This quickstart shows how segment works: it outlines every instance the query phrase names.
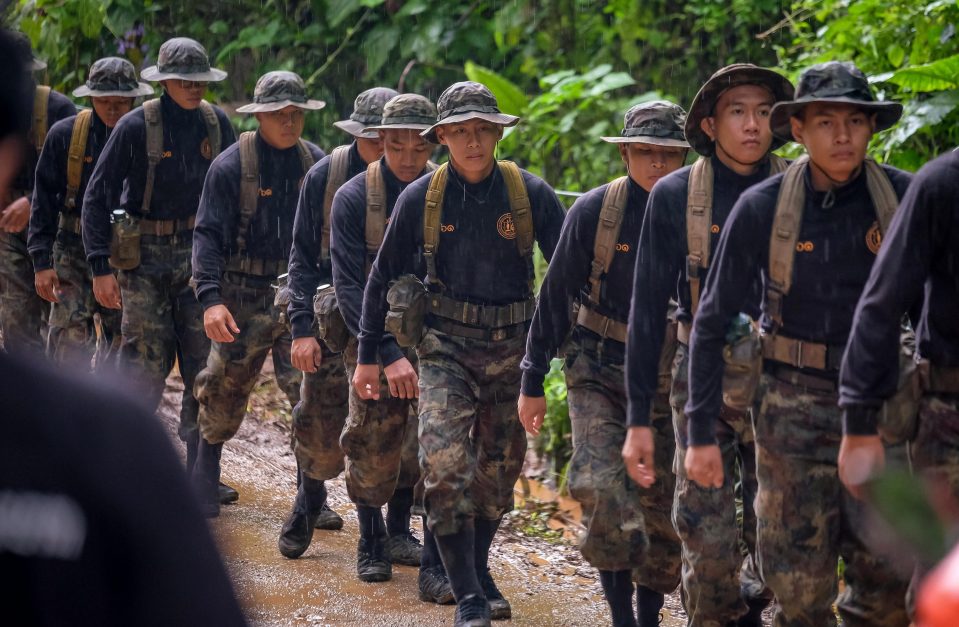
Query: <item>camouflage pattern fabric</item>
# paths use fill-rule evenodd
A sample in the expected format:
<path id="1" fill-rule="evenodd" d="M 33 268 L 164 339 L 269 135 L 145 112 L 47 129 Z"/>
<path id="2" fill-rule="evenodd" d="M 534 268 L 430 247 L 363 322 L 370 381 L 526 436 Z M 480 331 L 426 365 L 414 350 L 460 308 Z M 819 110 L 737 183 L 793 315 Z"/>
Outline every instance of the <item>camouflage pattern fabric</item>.
<path id="1" fill-rule="evenodd" d="M 104 370 L 119 350 L 121 334 L 121 311 L 104 308 L 97 303 L 93 293 L 91 274 L 86 259 L 81 239 L 74 234 L 60 232 L 53 248 L 53 265 L 59 281 L 59 302 L 52 305 L 49 322 L 49 336 L 47 342 L 47 355 L 58 364 L 76 364 L 83 368 L 89 368 L 92 362 L 97 370 Z"/>
<path id="2" fill-rule="evenodd" d="M 349 414 L 339 440 L 342 451 L 346 456 L 345 477 L 349 498 L 356 504 L 371 507 L 379 507 L 385 504 L 397 488 L 413 488 L 418 482 L 420 474 L 418 458 L 418 423 L 416 402 L 391 396 L 385 375 L 380 375 L 380 401 L 361 400 L 353 386 L 349 385 Z M 351 382 L 357 363 L 357 340 L 351 339 L 343 356 L 348 377 Z M 415 367 L 417 363 L 415 354 L 408 348 L 407 357 Z"/>
<path id="3" fill-rule="evenodd" d="M 184 441 L 190 441 L 197 436 L 197 417 L 199 406 L 193 394 L 194 383 L 209 354 L 210 344 L 203 327 L 203 312 L 189 284 L 191 274 L 192 231 L 171 236 L 141 235 L 141 265 L 133 270 L 119 271 L 117 276 L 123 305 L 119 362 L 121 373 L 138 386 L 145 405 L 152 410 L 158 406 L 165 388 L 165 381 L 176 360 L 184 385 L 180 414 L 179 437 Z"/>
<path id="4" fill-rule="evenodd" d="M 514 485 L 520 475 L 527 447 L 526 435 L 517 415 L 516 405 L 521 375 L 519 364 L 525 352 L 526 334 L 498 342 L 489 342 L 459 337 L 428 329 L 417 350 L 420 377 L 419 422 L 420 463 L 424 476 L 424 495 L 430 529 L 437 535 L 455 534 L 468 519 L 497 520 L 512 509 Z"/>
<path id="5" fill-rule="evenodd" d="M 344 455 L 339 441 L 349 410 L 349 390 L 352 386 L 347 376 L 342 353 L 332 353 L 323 342 L 319 341 L 322 351 L 322 361 L 316 373 L 304 373 L 300 393 L 300 401 L 293 409 L 293 449 L 299 468 L 308 477 L 318 480 L 329 480 L 339 475 L 345 468 Z"/>
<path id="6" fill-rule="evenodd" d="M 752 425 L 747 414 L 725 411 L 717 422 L 717 438 L 722 454 L 725 481 L 721 488 L 703 488 L 686 477 L 685 466 L 687 419 L 684 408 L 688 395 L 688 346 L 679 343 L 674 361 L 672 389 L 670 395 L 676 440 L 674 467 L 676 474 L 676 486 L 672 520 L 683 545 L 683 581 L 686 609 L 692 626 L 721 627 L 734 622 L 747 611 L 746 599 L 771 599 L 771 593 L 763 583 L 756 558 L 756 517 L 753 505 L 756 492 L 755 443 Z M 742 523 L 737 520 L 736 497 L 741 496 L 743 510 Z"/>
<path id="7" fill-rule="evenodd" d="M 959 397 L 935 394 L 925 394 L 920 402 L 919 425 L 916 437 L 910 445 L 911 457 L 915 471 L 949 487 L 949 493 L 959 500 Z"/>
<path id="8" fill-rule="evenodd" d="M 841 414 L 836 393 L 814 391 L 776 379 L 768 374 L 763 376 L 756 426 L 757 460 L 759 491 L 757 499 L 759 559 L 764 579 L 780 601 L 773 618 L 774 626 L 821 626 L 836 623 L 832 608 L 834 600 L 845 626 L 904 627 L 910 623 L 904 602 L 910 574 L 897 572 L 892 563 L 868 549 L 874 545 L 864 503 L 853 498 L 843 487 L 838 477 L 837 460 L 841 436 Z M 887 449 L 887 463 L 894 464 L 905 462 L 904 446 Z M 843 592 L 838 596 L 837 561 L 841 555 L 845 565 Z"/>
<path id="9" fill-rule="evenodd" d="M 3 342 L 5 350 L 25 353 L 42 354 L 46 335 L 46 321 L 49 314 L 49 305 L 35 291 L 33 264 L 27 250 L 26 237 L 26 229 L 19 233 L 0 233 L 0 327 L 3 333 Z"/>
<path id="10" fill-rule="evenodd" d="M 224 301 L 241 331 L 231 343 L 213 342 L 205 367 L 196 378 L 195 395 L 200 404 L 199 426 L 202 437 L 211 444 L 222 443 L 234 437 L 245 416 L 249 398 L 264 362 L 271 349 L 277 383 L 287 396 L 292 407 L 298 403 L 301 377 L 291 365 L 291 335 L 286 325 L 281 322 L 279 309 L 273 306 L 274 294 L 269 279 L 250 279 L 250 286 L 241 286 L 231 281 L 228 274 L 221 285 L 221 291 Z"/>

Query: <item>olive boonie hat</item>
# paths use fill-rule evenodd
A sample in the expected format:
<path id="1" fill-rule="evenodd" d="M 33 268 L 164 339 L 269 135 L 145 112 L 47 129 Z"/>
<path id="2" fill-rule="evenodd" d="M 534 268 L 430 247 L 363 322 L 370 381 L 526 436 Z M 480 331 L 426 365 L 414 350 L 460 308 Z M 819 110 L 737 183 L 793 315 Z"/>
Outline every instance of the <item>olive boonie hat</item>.
<path id="1" fill-rule="evenodd" d="M 601 137 L 602 140 L 611 143 L 641 143 L 664 146 L 689 148 L 683 130 L 686 118 L 686 112 L 679 106 L 668 101 L 658 100 L 633 105 L 626 113 L 624 117 L 624 127 L 620 136 L 610 137 Z"/>
<path id="2" fill-rule="evenodd" d="M 254 91 L 253 103 L 242 106 L 235 110 L 239 113 L 246 113 L 267 112 L 279 110 L 291 105 L 305 110 L 318 110 L 325 107 L 325 102 L 308 98 L 304 81 L 295 73 L 287 71 L 273 71 L 265 74 L 258 79 Z"/>
<path id="3" fill-rule="evenodd" d="M 171 79 L 179 79 L 202 82 L 216 82 L 224 80 L 227 76 L 226 72 L 215 68 L 211 68 L 207 52 L 200 43 L 190 38 L 180 37 L 167 40 L 160 48 L 157 65 L 146 68 L 141 73 L 141 79 L 149 81 L 159 81 Z"/>
<path id="4" fill-rule="evenodd" d="M 439 143 L 434 130 L 440 125 L 453 124 L 473 119 L 482 119 L 503 126 L 510 127 L 516 125 L 520 118 L 516 116 L 505 114 L 500 111 L 496 98 L 487 87 L 479 83 L 468 81 L 456 83 L 447 88 L 440 96 L 437 102 L 438 115 L 435 124 L 421 134 L 424 138 L 433 143 Z"/>
<path id="5" fill-rule="evenodd" d="M 876 101 L 870 89 L 867 78 L 853 63 L 832 61 L 812 66 L 805 70 L 800 77 L 794 100 L 776 103 L 771 112 L 770 121 L 772 131 L 777 137 L 791 141 L 793 140 L 790 118 L 798 113 L 809 103 L 818 102 L 853 104 L 876 115 L 876 132 L 888 129 L 899 120 L 903 112 L 903 106 L 895 102 Z"/>
<path id="6" fill-rule="evenodd" d="M 366 127 L 380 123 L 386 103 L 399 94 L 395 90 L 384 87 L 375 87 L 359 93 L 354 102 L 354 109 L 349 118 L 350 119 L 334 122 L 334 126 L 357 138 L 370 139 L 378 139 L 376 131 L 366 132 Z"/>
<path id="7" fill-rule="evenodd" d="M 701 128 L 701 121 L 713 114 L 715 105 L 722 93 L 732 88 L 744 85 L 758 85 L 766 88 L 772 93 L 775 102 L 789 100 L 793 97 L 794 89 L 791 83 L 786 78 L 772 70 L 747 63 L 728 65 L 714 73 L 701 88 L 693 100 L 686 120 L 685 137 L 696 152 L 704 156 L 711 156 L 714 151 L 714 142 Z M 780 147 L 788 141 L 775 138 L 770 151 Z"/>
<path id="8" fill-rule="evenodd" d="M 401 94 L 389 100 L 384 106 L 381 123 L 375 126 L 365 127 L 364 132 L 374 132 L 379 130 L 400 129 L 405 129 L 421 131 L 427 129 L 436 121 L 436 110 L 433 104 L 426 98 L 417 94 Z"/>
<path id="9" fill-rule="evenodd" d="M 76 97 L 103 97 L 116 96 L 133 98 L 153 94 L 154 90 L 149 84 L 137 81 L 135 68 L 131 62 L 125 59 L 117 57 L 108 57 L 99 59 L 93 63 L 89 71 L 86 83 L 76 89 L 71 93 Z"/>

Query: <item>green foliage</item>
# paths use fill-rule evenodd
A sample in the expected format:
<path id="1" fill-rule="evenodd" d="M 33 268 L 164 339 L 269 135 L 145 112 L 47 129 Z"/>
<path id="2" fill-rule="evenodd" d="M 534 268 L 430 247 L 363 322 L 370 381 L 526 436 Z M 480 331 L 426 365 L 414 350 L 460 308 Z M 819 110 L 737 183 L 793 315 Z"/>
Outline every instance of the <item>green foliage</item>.
<path id="1" fill-rule="evenodd" d="M 551 461 L 553 475 L 558 478 L 557 483 L 562 489 L 564 485 L 568 463 L 572 453 L 572 435 L 568 409 L 565 376 L 562 369 L 563 361 L 559 359 L 554 359 L 544 382 L 544 389 L 547 402 L 547 411 L 542 428 L 534 443 L 538 455 L 548 457 Z"/>

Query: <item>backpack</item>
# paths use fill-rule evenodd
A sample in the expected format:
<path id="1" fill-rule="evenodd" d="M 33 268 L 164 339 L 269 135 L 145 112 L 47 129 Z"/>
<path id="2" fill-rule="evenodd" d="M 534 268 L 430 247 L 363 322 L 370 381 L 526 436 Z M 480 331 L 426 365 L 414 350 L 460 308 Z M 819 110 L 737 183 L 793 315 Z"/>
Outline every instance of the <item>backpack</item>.
<path id="1" fill-rule="evenodd" d="M 386 195 L 381 162 L 377 160 L 368 165 L 366 173 L 366 198 L 365 239 L 368 258 L 367 269 L 368 274 L 372 262 L 375 258 L 384 239 L 387 221 L 385 211 Z M 439 166 L 430 160 L 426 165 L 426 172 L 434 172 Z"/>
<path id="2" fill-rule="evenodd" d="M 85 155 L 93 112 L 90 108 L 78 112 L 73 126 L 67 161 L 67 186 L 65 200 L 65 207 L 71 210 L 76 208 L 76 200 L 81 182 Z"/>
<path id="3" fill-rule="evenodd" d="M 330 164 L 328 172 L 323 207 L 323 222 L 321 236 L 321 260 L 329 260 L 330 254 L 331 210 L 336 191 L 346 183 L 349 164 L 350 145 L 344 145 L 333 149 L 330 155 Z"/>

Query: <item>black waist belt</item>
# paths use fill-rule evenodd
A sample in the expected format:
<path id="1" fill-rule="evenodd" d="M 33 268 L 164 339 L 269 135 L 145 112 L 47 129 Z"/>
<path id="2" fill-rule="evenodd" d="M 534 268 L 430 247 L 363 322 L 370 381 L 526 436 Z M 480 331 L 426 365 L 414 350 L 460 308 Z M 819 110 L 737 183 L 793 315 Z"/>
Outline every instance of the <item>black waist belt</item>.
<path id="1" fill-rule="evenodd" d="M 463 325 L 496 329 L 518 325 L 527 322 L 532 318 L 536 304 L 535 297 L 501 306 L 485 305 L 478 305 L 453 299 L 440 294 L 430 294 L 430 312 L 433 316 Z"/>
<path id="2" fill-rule="evenodd" d="M 779 380 L 792 385 L 805 388 L 809 390 L 820 392 L 835 393 L 838 391 L 838 384 L 836 379 L 831 377 L 824 373 L 822 376 L 799 371 L 795 368 L 785 365 L 769 364 L 765 369 L 769 374 Z"/>
<path id="3" fill-rule="evenodd" d="M 139 229 L 141 235 L 166 236 L 170 236 L 180 232 L 192 230 L 195 225 L 195 216 L 191 216 L 187 218 L 164 220 L 154 220 L 142 218 L 138 220 Z"/>
<path id="4" fill-rule="evenodd" d="M 80 216 L 61 213 L 58 220 L 58 225 L 59 229 L 79 236 L 81 233 L 82 222 Z"/>
<path id="5" fill-rule="evenodd" d="M 259 276 L 268 277 L 272 280 L 287 272 L 288 260 L 270 260 L 233 256 L 226 264 L 226 271 Z"/>
<path id="6" fill-rule="evenodd" d="M 490 342 L 498 342 L 524 335 L 529 329 L 529 322 L 522 322 L 512 325 L 495 328 L 480 328 L 468 326 L 439 316 L 429 315 L 426 321 L 428 327 L 449 335 Z"/>

